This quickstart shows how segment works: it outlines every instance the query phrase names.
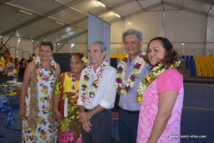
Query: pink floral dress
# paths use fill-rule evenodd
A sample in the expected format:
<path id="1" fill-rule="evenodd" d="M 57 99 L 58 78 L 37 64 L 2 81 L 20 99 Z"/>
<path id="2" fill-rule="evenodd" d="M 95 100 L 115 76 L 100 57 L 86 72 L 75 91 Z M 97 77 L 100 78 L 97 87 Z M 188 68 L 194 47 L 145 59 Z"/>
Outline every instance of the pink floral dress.
<path id="1" fill-rule="evenodd" d="M 158 94 L 165 91 L 176 91 L 178 94 L 175 104 L 173 108 L 172 113 L 170 119 L 169 119 L 165 129 L 157 142 L 158 143 L 179 143 L 180 141 L 180 124 L 182 111 L 183 101 L 183 97 L 184 93 L 183 88 L 183 77 L 177 70 L 173 69 L 168 69 L 156 78 L 147 88 L 144 92 L 140 110 L 138 126 L 137 139 L 137 143 L 147 143 L 147 141 L 151 133 L 156 116 L 158 112 L 158 106 L 159 98 Z"/>

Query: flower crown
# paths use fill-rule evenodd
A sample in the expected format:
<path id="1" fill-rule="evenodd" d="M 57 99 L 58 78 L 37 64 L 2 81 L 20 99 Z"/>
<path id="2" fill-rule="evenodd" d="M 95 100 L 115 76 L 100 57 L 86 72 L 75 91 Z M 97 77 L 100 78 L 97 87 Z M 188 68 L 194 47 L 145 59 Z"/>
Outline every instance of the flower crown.
<path id="1" fill-rule="evenodd" d="M 81 60 L 85 63 L 89 62 L 87 61 L 89 60 L 85 57 L 84 56 Z"/>

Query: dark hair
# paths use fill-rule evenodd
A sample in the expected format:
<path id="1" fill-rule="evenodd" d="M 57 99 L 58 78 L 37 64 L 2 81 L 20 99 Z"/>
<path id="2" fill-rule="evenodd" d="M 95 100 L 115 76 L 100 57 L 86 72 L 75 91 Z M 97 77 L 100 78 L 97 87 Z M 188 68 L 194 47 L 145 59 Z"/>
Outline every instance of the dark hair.
<path id="1" fill-rule="evenodd" d="M 16 57 L 14 60 L 15 64 L 16 63 L 18 62 L 18 58 Z"/>
<path id="2" fill-rule="evenodd" d="M 81 53 L 74 53 L 72 54 L 71 55 L 71 59 L 73 55 L 74 57 L 75 55 L 80 57 L 81 60 L 83 58 L 83 54 Z M 82 60 L 82 62 L 83 62 L 83 61 Z"/>
<path id="3" fill-rule="evenodd" d="M 52 42 L 50 41 L 42 41 L 40 44 L 39 48 L 41 48 L 41 46 L 48 46 L 52 49 L 50 50 L 53 51 L 54 47 Z"/>
<path id="4" fill-rule="evenodd" d="M 156 40 L 160 41 L 161 42 L 163 47 L 165 50 L 165 55 L 163 60 L 162 61 L 163 66 L 169 67 L 177 61 L 179 60 L 179 57 L 177 53 L 173 47 L 173 46 L 170 41 L 166 38 L 162 37 L 158 37 L 154 38 L 151 40 L 150 41 L 148 44 L 147 51 L 147 55 L 148 53 L 148 49 L 151 43 L 152 42 Z M 151 65 L 147 56 L 146 56 L 145 60 Z M 179 69 L 178 67 L 177 69 Z"/>
<path id="5" fill-rule="evenodd" d="M 12 57 L 10 57 L 10 61 L 11 63 L 14 62 L 14 61 Z"/>
<path id="6" fill-rule="evenodd" d="M 24 58 L 23 57 L 19 63 L 21 66 L 22 64 L 22 62 L 26 59 Z"/>

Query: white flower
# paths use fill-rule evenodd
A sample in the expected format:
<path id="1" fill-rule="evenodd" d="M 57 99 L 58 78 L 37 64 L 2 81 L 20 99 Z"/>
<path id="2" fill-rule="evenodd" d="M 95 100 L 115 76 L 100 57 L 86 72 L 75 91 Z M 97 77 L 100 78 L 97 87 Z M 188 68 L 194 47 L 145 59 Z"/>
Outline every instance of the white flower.
<path id="1" fill-rule="evenodd" d="M 135 81 L 132 81 L 130 78 L 132 74 L 136 75 L 135 76 L 140 73 L 141 73 L 142 69 L 144 68 L 145 62 L 143 58 L 139 56 L 138 56 L 135 61 L 134 65 L 138 64 L 136 63 L 140 64 L 141 64 L 141 65 L 139 69 L 135 69 L 134 67 L 133 71 L 134 69 L 133 73 L 131 73 L 128 78 L 129 79 L 125 80 L 125 71 L 127 64 L 127 63 L 122 60 L 119 64 L 118 67 L 121 67 L 123 69 L 122 72 L 117 74 L 117 77 L 120 78 L 121 78 L 122 82 L 126 85 L 124 86 L 128 86 L 132 88 L 134 85 Z M 118 88 L 122 88 L 122 85 L 120 85 L 116 84 L 117 89 Z M 125 57 L 128 58 L 128 55 Z M 124 92 L 126 92 L 126 90 L 123 91 Z M 124 87 L 123 89 L 125 89 Z M 121 92 L 122 93 L 122 90 Z"/>

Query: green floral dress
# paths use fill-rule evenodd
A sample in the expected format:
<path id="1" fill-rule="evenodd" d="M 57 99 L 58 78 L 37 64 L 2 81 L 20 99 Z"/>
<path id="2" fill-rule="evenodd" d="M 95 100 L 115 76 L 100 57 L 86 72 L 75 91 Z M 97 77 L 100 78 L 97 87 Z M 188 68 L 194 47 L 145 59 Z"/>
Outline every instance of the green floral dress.
<path id="1" fill-rule="evenodd" d="M 64 77 L 63 90 L 63 95 L 61 98 L 61 99 L 68 98 L 68 116 L 63 118 L 62 120 L 58 122 L 59 126 L 58 130 L 57 141 L 59 143 L 82 143 L 82 129 L 81 125 L 79 112 L 79 108 L 77 104 L 78 98 L 78 94 L 79 81 L 76 80 L 75 82 L 75 86 L 73 88 L 75 88 L 76 93 L 72 93 L 72 80 L 69 76 L 68 74 L 70 73 L 66 72 Z M 55 94 L 61 95 L 62 83 L 62 78 L 63 74 L 62 73 L 59 77 L 59 79 L 56 85 Z"/>

